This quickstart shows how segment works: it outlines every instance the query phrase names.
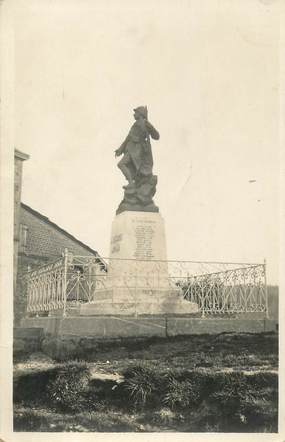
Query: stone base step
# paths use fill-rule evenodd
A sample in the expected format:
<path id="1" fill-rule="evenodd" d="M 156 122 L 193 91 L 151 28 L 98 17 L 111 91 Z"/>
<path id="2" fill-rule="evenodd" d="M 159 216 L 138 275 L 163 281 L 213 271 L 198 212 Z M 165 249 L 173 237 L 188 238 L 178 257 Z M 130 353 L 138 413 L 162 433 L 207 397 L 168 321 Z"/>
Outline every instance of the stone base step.
<path id="1" fill-rule="evenodd" d="M 197 304 L 186 301 L 178 302 L 141 302 L 137 303 L 131 302 L 118 302 L 114 303 L 108 302 L 101 302 L 89 304 L 85 304 L 80 307 L 80 316 L 107 315 L 146 315 L 175 314 L 185 314 L 198 313 L 198 308 Z"/>
<path id="2" fill-rule="evenodd" d="M 204 319 L 179 316 L 174 317 L 161 315 L 156 316 L 136 317 L 118 316 L 72 317 L 60 318 L 56 317 L 28 318 L 22 320 L 22 325 L 26 327 L 41 327 L 45 329 L 45 334 L 62 337 L 73 336 L 78 336 L 82 337 L 89 336 L 95 337 L 99 339 L 120 338 L 126 337 L 130 338 L 134 337 L 153 336 L 169 336 L 199 334 L 216 334 L 225 332 L 246 333 L 259 333 L 272 331 L 276 331 L 276 321 L 263 319 Z"/>

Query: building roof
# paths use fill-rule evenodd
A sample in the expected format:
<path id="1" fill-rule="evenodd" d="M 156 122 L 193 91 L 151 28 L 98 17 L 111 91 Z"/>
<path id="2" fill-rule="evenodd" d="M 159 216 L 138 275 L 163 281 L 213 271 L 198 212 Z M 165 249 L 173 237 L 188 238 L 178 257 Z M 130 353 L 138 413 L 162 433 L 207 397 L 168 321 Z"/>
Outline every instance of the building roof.
<path id="1" fill-rule="evenodd" d="M 96 257 L 100 258 L 101 261 L 104 262 L 103 260 L 98 253 L 98 252 L 93 249 L 76 238 L 65 230 L 63 229 L 53 222 L 49 220 L 49 218 L 45 216 L 33 209 L 27 205 L 21 202 L 21 207 L 23 208 L 36 217 L 51 226 L 56 230 L 63 234 L 75 242 L 79 245 L 83 247 L 91 253 L 95 255 Z"/>

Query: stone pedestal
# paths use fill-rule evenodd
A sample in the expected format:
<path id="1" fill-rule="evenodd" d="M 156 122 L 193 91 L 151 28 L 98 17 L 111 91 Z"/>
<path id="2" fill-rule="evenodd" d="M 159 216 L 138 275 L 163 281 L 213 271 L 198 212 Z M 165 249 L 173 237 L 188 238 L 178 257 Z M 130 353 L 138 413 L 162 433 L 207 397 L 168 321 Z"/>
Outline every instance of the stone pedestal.
<path id="1" fill-rule="evenodd" d="M 184 300 L 181 292 L 169 277 L 168 270 L 164 221 L 159 213 L 145 212 L 125 211 L 116 216 L 113 222 L 112 229 L 110 251 L 110 261 L 107 276 L 99 283 L 95 303 L 82 305 L 80 309 L 80 315 L 142 315 L 183 314 L 196 313 L 198 309 L 197 305 L 188 301 Z"/>

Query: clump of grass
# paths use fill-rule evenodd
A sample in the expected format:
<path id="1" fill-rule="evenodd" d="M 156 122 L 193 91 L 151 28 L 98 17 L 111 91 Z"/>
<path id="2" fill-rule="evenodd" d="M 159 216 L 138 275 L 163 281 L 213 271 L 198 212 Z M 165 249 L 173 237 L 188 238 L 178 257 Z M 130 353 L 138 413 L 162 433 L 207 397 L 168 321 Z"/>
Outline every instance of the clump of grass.
<path id="1" fill-rule="evenodd" d="M 240 373 L 224 373 L 220 374 L 216 377 L 216 383 L 214 391 L 210 395 L 210 399 L 218 405 L 222 409 L 224 414 L 233 414 L 239 405 L 242 398 L 247 394 L 249 394 L 247 387 L 246 377 Z"/>
<path id="2" fill-rule="evenodd" d="M 195 386 L 194 382 L 189 379 L 183 381 L 177 380 L 172 374 L 167 380 L 166 388 L 166 392 L 163 398 L 163 403 L 171 409 L 184 408 L 190 408 L 199 402 L 200 395 L 196 384 Z"/>
<path id="3" fill-rule="evenodd" d="M 145 365 L 138 365 L 128 369 L 123 373 L 125 378 L 123 385 L 124 390 L 127 392 L 129 400 L 134 403 L 135 406 L 139 406 L 144 407 L 147 403 L 150 405 L 156 402 L 159 394 L 160 386 L 160 379 L 156 370 Z"/>
<path id="4" fill-rule="evenodd" d="M 87 399 L 86 394 L 89 386 L 90 378 L 89 369 L 85 363 L 73 362 L 65 365 L 65 366 L 58 369 L 54 379 L 49 382 L 47 386 L 47 390 L 46 394 L 50 404 L 63 411 L 78 411 L 84 408 L 87 404 Z"/>

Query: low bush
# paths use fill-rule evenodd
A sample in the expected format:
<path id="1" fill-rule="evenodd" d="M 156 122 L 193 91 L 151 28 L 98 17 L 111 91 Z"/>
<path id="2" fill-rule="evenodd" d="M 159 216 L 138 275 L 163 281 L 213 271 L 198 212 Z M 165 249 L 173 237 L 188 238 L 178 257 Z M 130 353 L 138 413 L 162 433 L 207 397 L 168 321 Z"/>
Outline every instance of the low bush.
<path id="1" fill-rule="evenodd" d="M 90 381 L 90 375 L 88 367 L 85 363 L 79 363 L 73 362 L 67 364 L 63 367 L 58 368 L 55 378 L 47 384 L 47 398 L 50 404 L 63 411 L 80 411 L 88 405 L 88 398 L 87 394 Z"/>
<path id="2" fill-rule="evenodd" d="M 159 402 L 160 389 L 161 385 L 161 378 L 156 370 L 145 365 L 138 365 L 128 369 L 123 373 L 125 380 L 122 386 L 127 393 L 128 400 L 136 406 L 154 405 Z"/>
<path id="3" fill-rule="evenodd" d="M 239 373 L 223 373 L 216 376 L 215 383 L 215 387 L 214 391 L 210 393 L 209 398 L 212 403 L 216 404 L 223 414 L 225 416 L 233 416 L 239 410 L 241 401 L 246 395 L 250 395 L 247 385 L 246 378 L 243 374 Z"/>
<path id="4" fill-rule="evenodd" d="M 158 372 L 146 367 L 137 366 L 125 371 L 125 380 L 122 385 L 123 389 L 127 394 L 129 401 L 133 401 L 136 406 L 163 405 L 168 412 L 165 420 L 174 412 L 185 416 L 185 422 L 191 420 L 191 430 L 200 431 L 207 422 L 209 427 L 228 432 L 237 431 L 237 432 L 254 431 L 262 426 L 273 429 L 277 429 L 277 406 L 278 402 L 277 391 L 278 384 L 276 375 L 271 373 L 262 373 L 248 376 L 241 372 L 210 373 L 198 371 L 173 370 L 169 372 Z M 192 417 L 193 412 L 196 416 L 194 423 Z"/>
<path id="5" fill-rule="evenodd" d="M 197 384 L 190 380 L 180 381 L 171 376 L 167 379 L 166 392 L 162 400 L 165 405 L 171 409 L 184 408 L 190 408 L 196 404 L 197 404 L 200 398 L 199 389 Z"/>

